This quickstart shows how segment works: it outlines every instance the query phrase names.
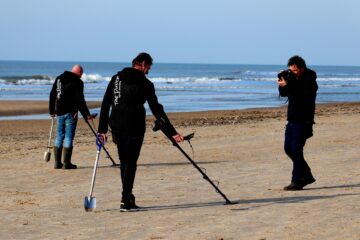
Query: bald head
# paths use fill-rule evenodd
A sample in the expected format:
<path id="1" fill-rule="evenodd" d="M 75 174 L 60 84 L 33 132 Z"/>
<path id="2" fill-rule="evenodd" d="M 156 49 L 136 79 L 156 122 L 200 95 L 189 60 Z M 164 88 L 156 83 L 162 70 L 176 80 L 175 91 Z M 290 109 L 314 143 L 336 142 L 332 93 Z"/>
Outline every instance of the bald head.
<path id="1" fill-rule="evenodd" d="M 75 64 L 77 65 L 74 65 L 71 71 L 75 74 L 79 76 L 80 77 L 81 77 L 83 73 L 83 69 L 81 65 L 79 64 Z"/>

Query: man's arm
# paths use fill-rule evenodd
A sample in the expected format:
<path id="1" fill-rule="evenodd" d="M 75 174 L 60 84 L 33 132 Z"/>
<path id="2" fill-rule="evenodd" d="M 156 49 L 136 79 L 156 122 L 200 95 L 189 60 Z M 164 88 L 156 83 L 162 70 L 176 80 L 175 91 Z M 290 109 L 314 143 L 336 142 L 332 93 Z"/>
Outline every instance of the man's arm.
<path id="1" fill-rule="evenodd" d="M 288 95 L 288 85 L 284 78 L 282 76 L 279 80 L 278 78 L 278 83 L 279 87 L 278 88 L 280 96 L 285 97 L 289 96 Z"/>
<path id="2" fill-rule="evenodd" d="M 161 119 L 162 123 L 163 121 L 165 125 L 164 130 L 168 136 L 172 136 L 175 141 L 179 142 L 183 141 L 183 136 L 177 132 L 171 123 L 166 114 L 163 108 L 163 107 L 158 101 L 155 91 L 154 85 L 150 82 L 149 86 L 147 99 L 150 109 L 155 117 L 157 119 Z"/>
<path id="3" fill-rule="evenodd" d="M 91 119 L 90 113 L 85 100 L 84 93 L 84 85 L 82 81 L 79 87 L 79 100 L 78 98 L 79 109 L 83 117 L 89 120 L 90 119 Z"/>
<path id="4" fill-rule="evenodd" d="M 306 119 L 309 121 L 313 121 L 314 114 L 315 110 L 315 106 L 316 98 L 318 87 L 316 80 L 317 77 L 315 72 L 311 71 L 308 76 L 307 75 L 304 84 L 302 99 L 302 105 L 307 107 L 305 107 L 305 109 Z"/>
<path id="5" fill-rule="evenodd" d="M 112 105 L 113 85 L 113 78 L 109 83 L 106 91 L 104 95 L 101 107 L 100 116 L 99 118 L 98 133 L 105 134 L 108 132 L 109 117 L 109 113 L 111 105 Z"/>

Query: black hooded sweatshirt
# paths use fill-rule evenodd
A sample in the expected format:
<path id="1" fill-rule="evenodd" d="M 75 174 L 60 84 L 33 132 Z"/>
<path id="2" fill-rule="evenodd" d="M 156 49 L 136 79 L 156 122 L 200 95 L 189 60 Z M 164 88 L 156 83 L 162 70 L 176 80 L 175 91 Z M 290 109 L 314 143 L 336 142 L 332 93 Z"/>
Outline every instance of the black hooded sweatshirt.
<path id="1" fill-rule="evenodd" d="M 75 74 L 72 72 L 66 71 L 57 77 L 53 85 L 49 98 L 49 114 L 56 114 L 59 116 L 69 113 L 76 113 L 80 111 L 83 117 L 87 117 L 90 114 L 86 104 L 83 91 L 84 87 L 83 81 Z"/>
<path id="2" fill-rule="evenodd" d="M 284 97 L 288 97 L 288 102 L 287 121 L 294 123 L 302 123 L 313 124 L 314 122 L 315 106 L 316 94 L 318 87 L 316 80 L 317 76 L 315 72 L 311 69 L 305 68 L 304 72 L 298 78 L 289 80 L 286 86 L 282 87 L 279 87 L 280 96 Z"/>
<path id="3" fill-rule="evenodd" d="M 175 135 L 176 131 L 171 124 L 164 111 L 162 106 L 158 101 L 153 83 L 140 71 L 134 68 L 125 68 L 113 76 L 108 86 L 104 96 L 101 108 L 98 132 L 101 133 L 108 133 L 108 124 L 114 133 L 122 133 L 134 136 L 143 136 L 146 128 L 146 112 L 144 106 L 145 102 L 147 101 L 152 112 L 156 119 L 162 119 L 165 123 L 170 135 Z M 109 112 L 111 106 L 111 113 L 109 119 Z"/>

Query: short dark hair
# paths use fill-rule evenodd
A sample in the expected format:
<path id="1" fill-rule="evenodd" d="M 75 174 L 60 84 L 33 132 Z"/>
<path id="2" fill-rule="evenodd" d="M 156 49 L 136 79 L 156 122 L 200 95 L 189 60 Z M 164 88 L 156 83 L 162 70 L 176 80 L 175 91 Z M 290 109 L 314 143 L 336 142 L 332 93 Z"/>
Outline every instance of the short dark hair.
<path id="1" fill-rule="evenodd" d="M 292 65 L 297 65 L 297 66 L 299 69 L 306 68 L 306 64 L 304 59 L 297 55 L 296 55 L 292 57 L 288 60 L 288 64 L 287 65 L 288 67 Z"/>
<path id="2" fill-rule="evenodd" d="M 140 53 L 134 58 L 132 62 L 132 66 L 134 66 L 143 63 L 141 62 L 145 62 L 146 65 L 152 65 L 153 61 L 152 56 L 151 58 L 150 54 L 143 52 Z"/>

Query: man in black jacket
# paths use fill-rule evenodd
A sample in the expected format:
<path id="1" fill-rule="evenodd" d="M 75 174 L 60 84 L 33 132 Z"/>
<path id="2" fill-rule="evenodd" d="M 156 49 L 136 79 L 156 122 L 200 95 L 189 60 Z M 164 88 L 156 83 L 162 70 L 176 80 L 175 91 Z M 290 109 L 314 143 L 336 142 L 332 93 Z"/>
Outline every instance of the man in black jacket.
<path id="1" fill-rule="evenodd" d="M 287 191 L 298 190 L 302 190 L 304 186 L 315 182 L 315 179 L 312 174 L 309 166 L 304 158 L 303 151 L 306 141 L 309 138 L 313 135 L 312 127 L 314 123 L 316 93 L 318 88 L 316 81 L 316 73 L 312 70 L 307 68 L 304 60 L 298 56 L 294 56 L 289 59 L 288 64 L 289 70 L 283 71 L 278 74 L 279 94 L 283 97 L 288 97 L 288 106 L 287 117 L 288 123 L 286 127 L 284 148 L 286 153 L 292 161 L 293 163 L 292 179 L 290 184 L 283 189 Z"/>
<path id="2" fill-rule="evenodd" d="M 52 117 L 57 116 L 57 132 L 55 141 L 54 152 L 55 163 L 54 166 L 55 169 L 75 169 L 78 167 L 71 163 L 71 159 L 73 148 L 73 141 L 75 134 L 77 123 L 79 110 L 84 118 L 91 120 L 92 118 L 87 107 L 84 97 L 83 88 L 84 90 L 84 85 L 81 79 L 80 79 L 83 73 L 83 69 L 79 64 L 73 65 L 72 72 L 66 71 L 56 78 L 49 96 L 49 112 Z M 63 159 L 64 164 L 62 164 L 61 159 L 63 150 L 64 150 Z"/>
<path id="3" fill-rule="evenodd" d="M 122 198 L 120 208 L 121 211 L 131 211 L 139 208 L 135 203 L 135 197 L 132 192 L 137 166 L 137 162 L 143 142 L 146 125 L 145 119 L 146 117 L 144 105 L 147 100 L 150 109 L 155 117 L 165 122 L 166 131 L 178 142 L 182 141 L 183 137 L 176 132 L 163 109 L 163 106 L 158 101 L 153 83 L 144 76 L 149 72 L 153 60 L 149 54 L 145 53 L 140 53 L 132 62 L 132 68 L 125 68 L 113 76 L 108 86 L 102 103 L 98 131 L 105 140 L 109 125 L 112 131 L 112 137 L 114 142 L 117 146 L 119 158 L 121 163 L 120 172 L 122 183 Z M 110 106 L 112 110 L 109 118 Z"/>

